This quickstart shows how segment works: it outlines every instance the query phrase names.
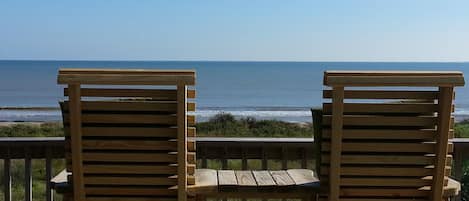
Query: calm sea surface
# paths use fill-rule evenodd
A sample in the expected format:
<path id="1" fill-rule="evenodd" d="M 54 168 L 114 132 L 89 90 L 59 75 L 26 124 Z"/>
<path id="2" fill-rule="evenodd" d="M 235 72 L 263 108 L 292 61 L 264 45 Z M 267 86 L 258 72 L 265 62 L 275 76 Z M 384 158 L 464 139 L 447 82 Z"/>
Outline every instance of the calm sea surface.
<path id="1" fill-rule="evenodd" d="M 197 115 L 199 120 L 204 120 L 220 112 L 228 112 L 240 117 L 251 116 L 263 119 L 276 119 L 309 122 L 310 118 L 309 107 L 319 107 L 322 101 L 321 95 L 323 71 L 328 70 L 454 70 L 463 71 L 469 78 L 469 63 L 372 63 L 350 62 L 205 62 L 189 61 L 185 62 L 171 61 L 4 61 L 0 61 L 0 107 L 6 108 L 23 107 L 58 107 L 58 102 L 61 98 L 61 87 L 56 84 L 57 69 L 61 67 L 86 68 L 153 68 L 170 69 L 177 68 L 197 70 Z M 26 110 L 4 109 L 0 111 L 0 121 L 43 121 L 60 120 L 60 113 L 56 110 L 44 110 L 30 109 Z M 463 117 L 469 115 L 469 87 L 458 88 L 456 101 L 457 107 L 456 115 Z"/>

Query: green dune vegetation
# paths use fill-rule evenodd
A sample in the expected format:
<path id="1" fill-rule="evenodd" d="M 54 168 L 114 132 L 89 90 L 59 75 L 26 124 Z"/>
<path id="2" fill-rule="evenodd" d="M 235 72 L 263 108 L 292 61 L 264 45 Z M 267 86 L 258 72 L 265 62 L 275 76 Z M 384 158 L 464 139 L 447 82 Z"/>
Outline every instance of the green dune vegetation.
<path id="1" fill-rule="evenodd" d="M 238 119 L 229 114 L 222 113 L 213 117 L 206 122 L 197 123 L 197 135 L 207 137 L 312 137 L 313 129 L 312 124 L 308 123 L 301 124 L 285 122 L 274 120 L 258 120 L 254 118 L 244 118 Z M 0 137 L 50 137 L 63 136 L 63 129 L 61 123 L 45 123 L 40 125 L 32 124 L 17 124 L 0 127 Z M 12 186 L 13 200 L 22 200 L 24 195 L 23 181 L 24 179 L 24 164 L 23 160 L 12 160 Z M 44 160 L 33 160 L 33 193 L 35 201 L 39 201 L 43 199 L 45 190 L 45 179 Z M 469 171 L 469 161 L 464 161 L 464 175 L 461 181 L 463 186 L 463 200 L 469 200 Z M 461 138 L 469 138 L 469 120 L 457 123 L 455 127 L 455 136 Z M 53 165 L 56 173 L 64 168 L 64 160 L 56 160 Z M 0 173 L 3 173 L 3 161 L 0 161 Z M 0 174 L 0 183 L 3 189 L 3 174 Z M 3 198 L 2 192 L 0 190 L 0 198 Z M 56 200 L 62 200 L 58 196 Z"/>

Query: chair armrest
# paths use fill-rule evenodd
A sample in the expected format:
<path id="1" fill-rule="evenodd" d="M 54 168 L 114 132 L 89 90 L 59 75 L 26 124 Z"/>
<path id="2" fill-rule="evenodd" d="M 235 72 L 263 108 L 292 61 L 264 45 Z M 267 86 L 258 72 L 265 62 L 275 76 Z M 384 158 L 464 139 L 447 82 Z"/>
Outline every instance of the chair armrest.
<path id="1" fill-rule="evenodd" d="M 445 188 L 445 192 L 447 197 L 451 197 L 459 195 L 459 194 L 461 190 L 461 186 L 460 182 L 457 181 L 451 178 L 448 179 L 448 184 Z"/>
<path id="2" fill-rule="evenodd" d="M 69 183 L 68 178 L 69 175 L 71 175 L 71 173 L 66 171 L 64 168 L 58 175 L 51 179 L 51 187 L 58 193 L 63 194 L 72 192 L 71 183 Z"/>

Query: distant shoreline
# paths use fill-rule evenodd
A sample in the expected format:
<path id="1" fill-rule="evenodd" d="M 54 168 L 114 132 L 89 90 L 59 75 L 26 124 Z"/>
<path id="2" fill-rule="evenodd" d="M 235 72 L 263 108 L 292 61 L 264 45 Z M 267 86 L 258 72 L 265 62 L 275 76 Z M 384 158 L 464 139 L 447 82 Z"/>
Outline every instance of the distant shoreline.
<path id="1" fill-rule="evenodd" d="M 0 121 L 0 127 L 7 126 L 15 125 L 20 124 L 39 125 L 49 123 L 57 123 L 61 124 L 63 122 L 59 121 Z M 455 123 L 459 123 L 465 121 L 469 121 L 469 115 L 464 115 L 460 116 L 456 116 L 455 119 Z M 309 123 L 311 122 L 288 122 L 290 123 L 294 123 L 300 125 L 304 125 Z M 285 121 L 283 122 L 287 122 L 289 121 Z M 281 119 L 280 121 L 282 121 Z"/>
<path id="2" fill-rule="evenodd" d="M 275 119 L 281 121 L 293 123 L 306 123 L 310 122 L 310 113 L 308 107 L 287 107 L 293 109 L 286 111 L 296 113 L 300 112 L 299 116 L 289 116 L 289 114 L 284 114 L 279 110 L 273 107 L 265 107 L 260 110 L 241 111 L 235 110 L 222 110 L 227 108 L 217 107 L 216 110 L 197 110 L 204 113 L 202 114 L 196 112 L 196 116 L 199 122 L 207 121 L 213 116 L 220 113 L 229 113 L 238 118 L 253 117 L 257 119 Z M 60 122 L 61 119 L 60 108 L 58 107 L 14 106 L 4 106 L 0 108 L 0 112 L 5 111 L 12 112 L 17 111 L 21 113 L 31 111 L 39 112 L 39 114 L 34 114 L 38 117 L 30 117 L 26 118 L 16 117 L 6 118 L 0 119 L 0 126 L 7 124 L 30 123 L 39 123 Z M 469 120 L 469 114 L 454 114 L 456 123 Z M 263 111 L 267 109 L 270 111 Z"/>
<path id="3" fill-rule="evenodd" d="M 53 111 L 60 110 L 60 108 L 58 107 L 32 107 L 24 106 L 26 107 L 18 106 L 6 106 L 4 107 L 0 107 L 0 110 L 22 110 L 29 111 L 27 110 L 36 111 Z"/>

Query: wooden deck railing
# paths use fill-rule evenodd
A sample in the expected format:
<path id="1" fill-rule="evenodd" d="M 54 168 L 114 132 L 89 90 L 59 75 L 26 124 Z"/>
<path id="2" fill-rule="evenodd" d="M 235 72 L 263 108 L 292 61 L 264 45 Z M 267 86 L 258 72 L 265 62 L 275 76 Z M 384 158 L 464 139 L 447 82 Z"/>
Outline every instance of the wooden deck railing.
<path id="1" fill-rule="evenodd" d="M 297 168 L 314 168 L 314 158 L 313 139 L 309 138 L 208 138 L 200 137 L 196 139 L 198 163 L 198 168 L 235 169 L 274 169 Z M 58 159 L 62 160 L 64 157 L 64 138 L 58 137 L 49 137 L 45 138 L 0 138 L 0 160 L 3 160 L 3 200 L 8 201 L 12 201 L 12 187 L 11 162 L 15 159 L 19 159 L 24 160 L 24 166 L 25 170 L 24 181 L 13 181 L 24 184 L 25 193 L 24 197 L 26 201 L 32 200 L 32 161 L 40 159 L 45 161 L 45 167 L 42 167 L 46 174 L 44 180 L 46 188 L 45 197 L 38 199 L 49 201 L 53 200 L 53 193 L 47 181 L 53 176 L 54 171 L 52 167 L 52 161 Z M 462 165 L 464 160 L 469 160 L 469 139 L 458 138 L 453 140 L 455 146 L 454 161 L 456 178 L 459 179 L 463 176 Z"/>

